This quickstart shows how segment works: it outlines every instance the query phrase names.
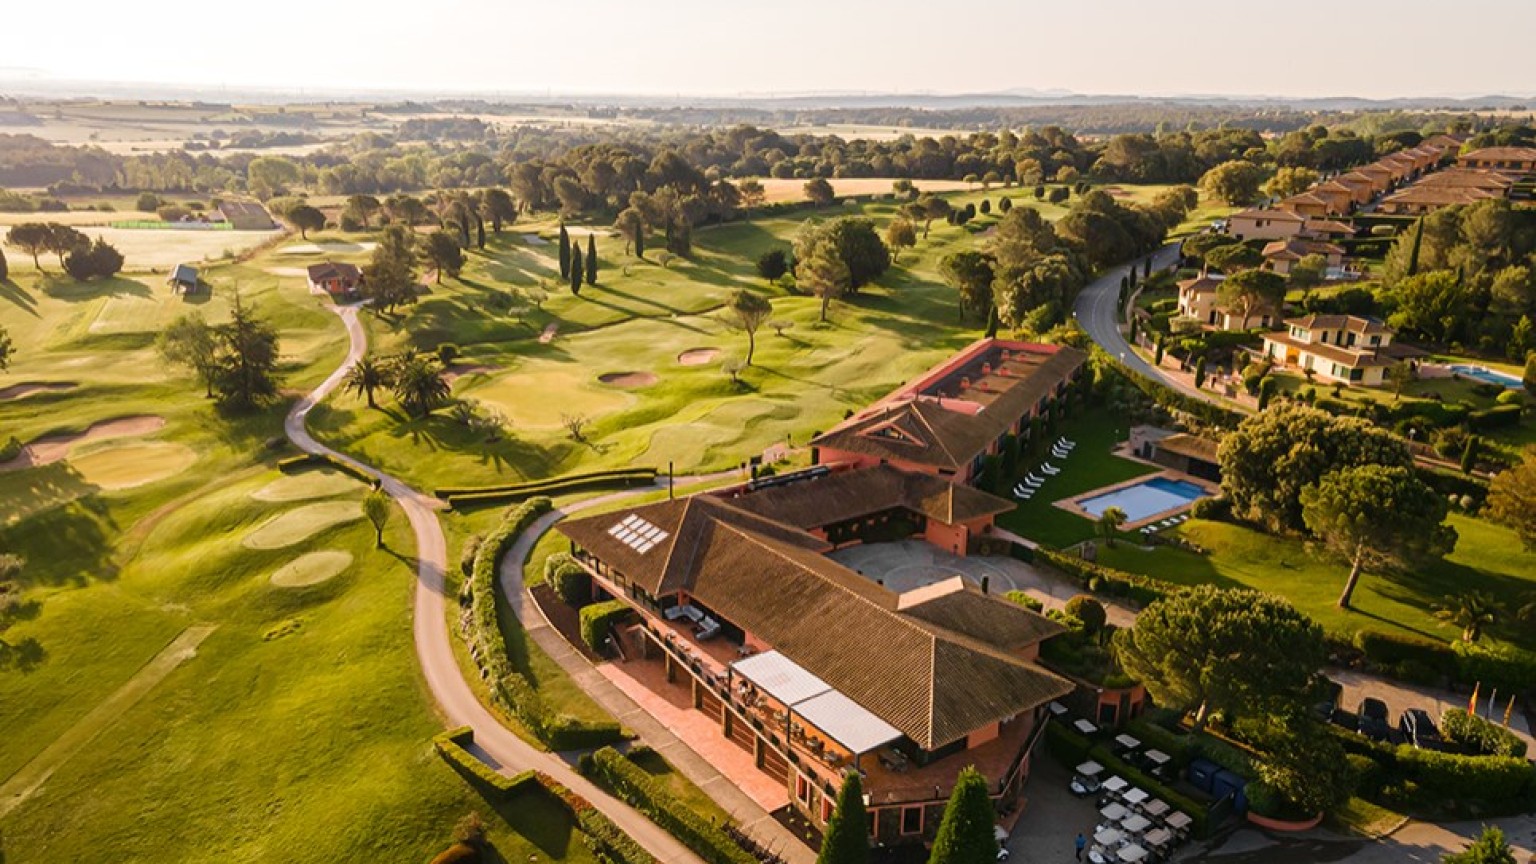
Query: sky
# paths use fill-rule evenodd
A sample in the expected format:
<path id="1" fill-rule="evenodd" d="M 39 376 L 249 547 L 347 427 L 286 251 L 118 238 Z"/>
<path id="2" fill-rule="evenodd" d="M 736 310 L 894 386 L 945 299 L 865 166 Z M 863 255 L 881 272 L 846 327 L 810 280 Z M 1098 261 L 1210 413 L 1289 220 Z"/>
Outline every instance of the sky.
<path id="1" fill-rule="evenodd" d="M 899 93 L 978 93 L 1020 88 L 1129 95 L 1419 96 L 1528 95 L 1536 91 L 1536 52 L 1528 48 L 1529 33 L 1536 32 L 1536 3 L 1520 0 L 1292 0 L 1280 4 L 1226 0 L 680 0 L 438 0 L 409 4 L 393 0 L 262 0 L 256 2 L 74 0 L 7 5 L 0 79 L 39 73 L 50 78 L 321 91 L 380 90 L 420 93 L 585 94 L 760 96 L 832 92 Z"/>

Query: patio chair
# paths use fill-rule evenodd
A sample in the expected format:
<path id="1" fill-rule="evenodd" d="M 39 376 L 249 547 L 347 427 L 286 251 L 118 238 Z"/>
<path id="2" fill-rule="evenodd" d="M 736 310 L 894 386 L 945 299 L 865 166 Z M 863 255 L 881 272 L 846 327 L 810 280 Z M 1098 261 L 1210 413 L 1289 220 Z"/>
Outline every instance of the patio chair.
<path id="1" fill-rule="evenodd" d="M 1048 475 L 1053 476 L 1060 474 L 1062 469 L 1055 466 L 1049 463 L 1045 463 L 1040 466 L 1040 471 Z"/>
<path id="2" fill-rule="evenodd" d="M 1058 459 L 1065 459 L 1069 457 L 1071 451 L 1063 449 L 1052 449 L 1050 452 L 1052 456 Z"/>
<path id="3" fill-rule="evenodd" d="M 1038 489 L 1040 487 L 1045 483 L 1044 478 L 1036 478 L 1033 474 L 1029 474 L 1024 478 L 1023 482 L 1030 487 Z"/>

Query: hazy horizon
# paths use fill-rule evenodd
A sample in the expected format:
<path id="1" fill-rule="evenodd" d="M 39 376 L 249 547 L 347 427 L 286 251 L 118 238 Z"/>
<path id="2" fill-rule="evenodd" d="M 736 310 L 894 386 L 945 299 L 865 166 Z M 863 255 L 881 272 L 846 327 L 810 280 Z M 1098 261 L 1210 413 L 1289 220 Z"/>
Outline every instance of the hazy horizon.
<path id="1" fill-rule="evenodd" d="M 955 21 L 911 0 L 829 4 L 789 0 L 762 11 L 726 8 L 700 0 L 678 0 L 646 7 L 645 15 L 623 0 L 584 0 L 514 10 L 477 0 L 444 0 L 428 14 L 401 16 L 355 0 L 319 4 L 272 0 L 257 10 L 167 0 L 153 14 L 104 0 L 81 0 L 70 7 L 70 19 L 98 22 L 70 32 L 67 52 L 56 39 L 13 40 L 0 77 L 60 86 L 86 82 L 123 90 L 142 84 L 215 93 L 223 88 L 302 93 L 361 93 L 760 98 L 822 94 L 953 95 L 1025 90 L 1150 97 L 1394 98 L 1523 97 L 1536 92 L 1536 58 L 1521 43 L 1536 21 L 1536 5 L 1511 8 L 1494 0 L 1466 0 L 1447 16 L 1442 5 L 1418 0 L 1294 1 L 1281 16 L 1208 0 L 1155 4 L 1134 0 L 1090 0 L 1070 6 L 985 2 L 965 6 L 966 21 Z M 8 9 L 12 32 L 54 33 L 64 24 L 55 6 Z M 940 17 L 957 32 L 935 37 L 924 16 Z"/>

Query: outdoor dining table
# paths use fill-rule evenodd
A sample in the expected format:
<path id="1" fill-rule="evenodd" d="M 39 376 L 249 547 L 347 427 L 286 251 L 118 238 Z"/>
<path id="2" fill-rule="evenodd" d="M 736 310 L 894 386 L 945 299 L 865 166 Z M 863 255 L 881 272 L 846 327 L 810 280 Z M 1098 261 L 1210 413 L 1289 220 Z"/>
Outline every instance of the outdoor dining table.
<path id="1" fill-rule="evenodd" d="M 1143 847 L 1133 843 L 1121 848 L 1118 852 L 1119 861 L 1131 863 L 1140 861 L 1146 857 L 1148 853 Z"/>
<path id="2" fill-rule="evenodd" d="M 1050 713 L 1054 717 L 1059 717 L 1068 713 L 1068 709 L 1060 703 L 1052 700 L 1047 707 Z"/>
<path id="3" fill-rule="evenodd" d="M 1119 822 L 1126 816 L 1129 811 L 1121 804 L 1112 802 L 1100 810 L 1101 815 L 1107 820 L 1111 822 Z"/>
<path id="4" fill-rule="evenodd" d="M 1171 757 L 1159 750 L 1152 749 L 1145 752 L 1144 757 L 1156 766 L 1161 767 L 1171 761 Z"/>
<path id="5" fill-rule="evenodd" d="M 1151 822 L 1143 816 L 1137 814 L 1133 814 L 1121 823 L 1122 829 L 1131 834 L 1138 834 L 1146 830 L 1151 827 Z"/>
<path id="6" fill-rule="evenodd" d="M 1074 729 L 1084 735 L 1092 735 L 1097 733 L 1098 729 L 1094 724 L 1085 719 L 1079 719 L 1073 722 Z"/>
<path id="7" fill-rule="evenodd" d="M 1094 836 L 1095 843 L 1104 846 L 1109 846 L 1119 842 L 1124 836 L 1121 831 L 1113 828 L 1109 828 L 1098 831 Z"/>
<path id="8" fill-rule="evenodd" d="M 1079 774 L 1086 777 L 1091 777 L 1095 776 L 1103 771 L 1103 766 L 1094 761 L 1088 761 L 1077 766 L 1075 770 Z"/>
<path id="9" fill-rule="evenodd" d="M 1119 734 L 1114 740 L 1119 746 L 1127 750 L 1134 750 L 1140 747 L 1141 742 L 1134 737 L 1127 734 Z"/>
<path id="10" fill-rule="evenodd" d="M 1188 827 L 1192 822 L 1191 817 L 1181 811 L 1177 811 L 1170 816 L 1165 820 L 1168 827 L 1178 831 Z"/>
<path id="11" fill-rule="evenodd" d="M 1147 800 L 1151 796 L 1147 792 L 1139 788 L 1133 788 L 1125 793 L 1123 797 L 1126 803 L 1133 806 L 1138 805 Z"/>
<path id="12" fill-rule="evenodd" d="M 1171 807 L 1165 802 L 1159 799 L 1152 799 L 1144 804 L 1141 809 L 1144 814 L 1154 819 L 1162 817 L 1170 811 Z"/>
<path id="13" fill-rule="evenodd" d="M 1147 845 L 1154 847 L 1161 847 L 1169 843 L 1173 838 L 1172 832 L 1165 828 L 1156 828 L 1146 834 L 1143 840 Z"/>

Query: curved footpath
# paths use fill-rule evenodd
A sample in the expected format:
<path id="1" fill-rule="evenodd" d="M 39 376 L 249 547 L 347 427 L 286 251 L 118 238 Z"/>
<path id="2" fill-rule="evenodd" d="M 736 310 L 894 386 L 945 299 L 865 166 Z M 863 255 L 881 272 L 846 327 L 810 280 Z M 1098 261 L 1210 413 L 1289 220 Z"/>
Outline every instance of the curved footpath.
<path id="1" fill-rule="evenodd" d="M 1106 272 L 1083 288 L 1075 302 L 1073 315 L 1092 340 L 1134 373 L 1163 384 L 1188 396 L 1228 408 L 1230 404 L 1211 393 L 1187 385 L 1165 374 L 1134 351 L 1120 330 L 1118 303 L 1121 277 L 1126 275 L 1131 267 L 1142 266 L 1139 260 L 1129 265 L 1120 265 Z M 1162 269 L 1177 260 L 1179 244 L 1171 242 L 1152 254 L 1153 269 Z"/>
<path id="2" fill-rule="evenodd" d="M 587 799 L 663 864 L 702 864 L 702 859 L 637 811 L 594 786 L 555 754 L 539 751 L 509 731 L 479 701 L 459 670 L 448 628 L 444 576 L 447 561 L 446 542 L 436 514 L 439 503 L 393 477 L 319 443 L 306 431 L 305 420 L 309 411 L 336 389 L 367 348 L 367 336 L 357 317 L 357 306 L 334 307 L 347 328 L 351 344 L 345 361 L 311 393 L 296 403 L 285 420 L 285 433 L 303 452 L 336 458 L 375 478 L 407 515 L 417 543 L 418 575 L 414 601 L 413 625 L 415 646 L 426 682 L 449 726 L 470 726 L 474 731 L 475 750 L 495 769 L 511 774 L 530 769 L 538 769 Z"/>

